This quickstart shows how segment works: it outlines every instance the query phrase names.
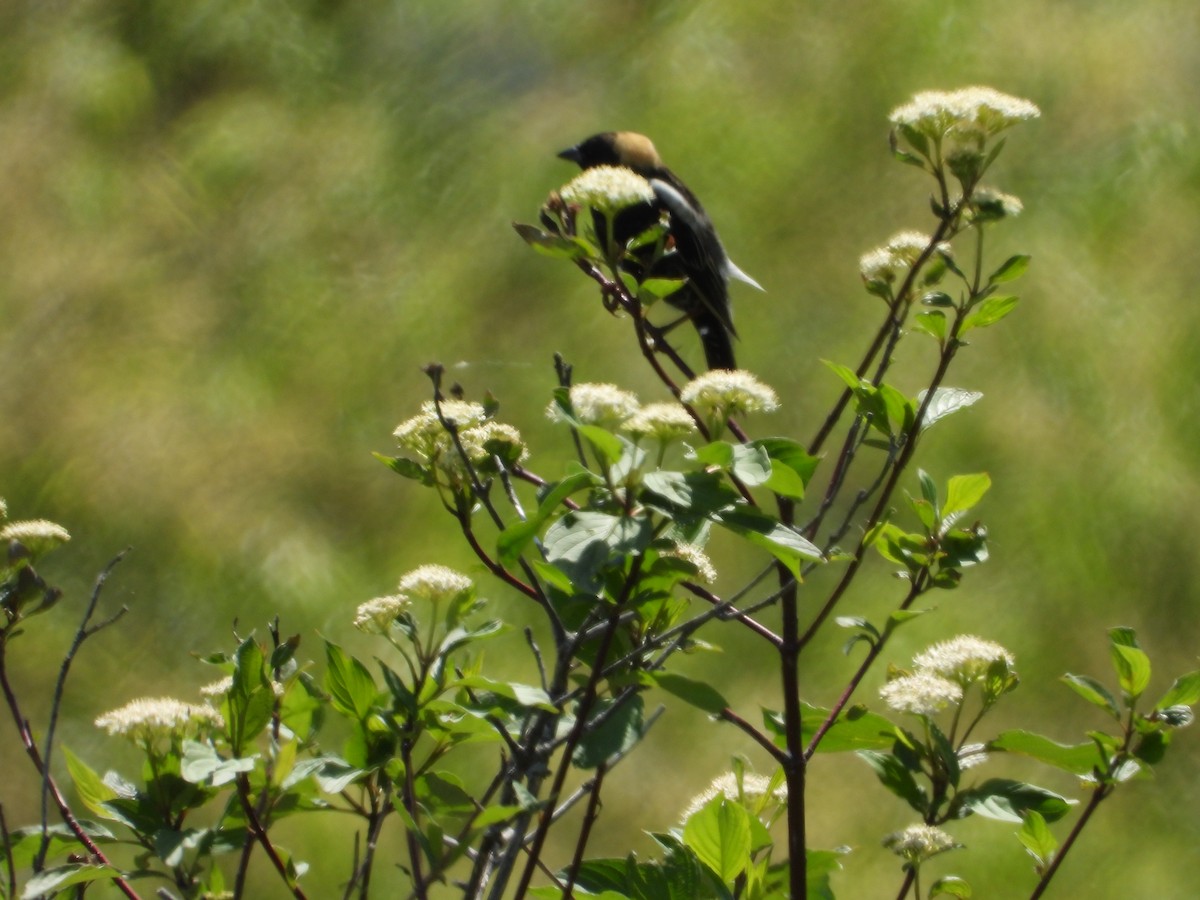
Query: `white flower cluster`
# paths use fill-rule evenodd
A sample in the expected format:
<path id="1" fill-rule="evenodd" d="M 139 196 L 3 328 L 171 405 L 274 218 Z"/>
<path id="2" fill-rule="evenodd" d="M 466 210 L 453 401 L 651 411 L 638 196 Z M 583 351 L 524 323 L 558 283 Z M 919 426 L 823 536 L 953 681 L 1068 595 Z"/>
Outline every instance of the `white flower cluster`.
<path id="1" fill-rule="evenodd" d="M 722 420 L 732 415 L 742 415 L 760 412 L 772 413 L 780 407 L 776 392 L 749 371 L 715 369 L 702 374 L 686 384 L 682 390 L 680 399 L 683 403 L 693 407 L 705 418 Z"/>
<path id="2" fill-rule="evenodd" d="M 736 776 L 732 773 L 725 773 L 717 778 L 702 792 L 692 798 L 682 814 L 682 820 L 685 821 L 701 809 L 715 797 L 722 796 L 733 802 L 739 802 L 739 796 Z M 751 800 L 765 796 L 770 786 L 770 779 L 764 776 L 751 773 L 744 773 L 742 781 L 742 800 Z M 772 799 L 779 804 L 786 804 L 788 795 L 786 784 L 780 784 L 771 794 Z"/>
<path id="3" fill-rule="evenodd" d="M 442 418 L 456 429 L 462 449 L 472 466 L 487 472 L 495 455 L 508 460 L 524 461 L 529 454 L 517 428 L 486 418 L 484 407 L 479 403 L 457 400 L 443 400 L 440 405 Z M 404 421 L 393 432 L 400 448 L 416 456 L 419 463 L 436 466 L 456 483 L 460 483 L 467 477 L 464 461 L 449 432 L 438 416 L 438 406 L 432 401 L 424 401 L 419 414 Z"/>
<path id="4" fill-rule="evenodd" d="M 1008 95 L 989 87 L 973 86 L 951 91 L 927 91 L 916 94 L 910 102 L 893 110 L 888 119 L 895 125 L 908 126 L 935 141 L 947 136 L 977 139 L 995 135 L 1014 125 L 1040 116 L 1040 109 L 1030 101 Z"/>
<path id="5" fill-rule="evenodd" d="M 124 735 L 136 741 L 149 741 L 160 737 L 181 738 L 204 727 L 222 728 L 224 724 L 220 714 L 212 708 L 203 704 L 191 704 L 170 698 L 140 698 L 102 715 L 95 720 L 95 725 L 113 735 Z"/>
<path id="6" fill-rule="evenodd" d="M 859 265 L 862 278 L 867 282 L 893 283 L 907 272 L 933 240 L 930 235 L 911 230 L 897 232 L 882 246 L 871 251 L 860 258 Z M 950 255 L 952 251 L 949 242 L 939 242 L 935 249 L 942 254 Z"/>
<path id="7" fill-rule="evenodd" d="M 358 606 L 353 622 L 354 626 L 360 630 L 368 633 L 385 634 L 391 624 L 410 607 L 411 603 L 408 597 L 397 595 L 390 595 L 372 599 Z"/>
<path id="8" fill-rule="evenodd" d="M 229 693 L 233 685 L 233 676 L 229 675 L 201 687 L 199 692 L 202 696 L 215 699 L 222 698 Z M 282 697 L 286 690 L 283 684 L 277 681 L 271 681 L 272 691 L 276 697 Z"/>
<path id="9" fill-rule="evenodd" d="M 604 214 L 610 214 L 630 206 L 655 201 L 655 195 L 649 181 L 627 168 L 612 166 L 595 166 L 584 171 L 560 189 L 559 194 L 563 201 L 569 205 L 586 206 Z"/>
<path id="10" fill-rule="evenodd" d="M 636 395 L 609 383 L 585 383 L 571 385 L 568 394 L 574 418 L 581 424 L 609 427 L 619 425 L 639 412 L 640 405 Z M 567 420 L 557 402 L 552 401 L 546 409 L 546 416 L 556 422 Z"/>
<path id="11" fill-rule="evenodd" d="M 408 597 L 433 602 L 439 602 L 456 597 L 472 589 L 475 583 L 468 576 L 442 565 L 429 564 L 418 567 L 402 577 L 399 583 L 399 592 Z"/>
<path id="12" fill-rule="evenodd" d="M 881 697 L 893 711 L 930 717 L 950 705 L 961 704 L 966 688 L 974 684 L 984 682 L 993 666 L 1001 663 L 1005 672 L 1011 673 L 1015 662 L 1013 655 L 999 644 L 969 635 L 962 635 L 931 646 L 914 657 L 912 672 L 890 679 L 881 690 Z M 1015 682 L 1001 686 L 994 695 L 985 689 L 985 704 L 992 702 Z"/>
<path id="13" fill-rule="evenodd" d="M 45 520 L 12 521 L 0 528 L 0 543 L 5 544 L 15 542 L 23 546 L 30 556 L 36 558 L 70 540 L 70 536 L 66 529 L 55 523 Z"/>
<path id="14" fill-rule="evenodd" d="M 636 438 L 649 438 L 666 444 L 695 433 L 697 426 L 688 411 L 677 402 L 656 402 L 642 406 L 635 394 L 608 383 L 580 383 L 571 386 L 568 393 L 572 416 L 579 424 L 621 429 Z M 566 421 L 567 417 L 557 401 L 551 401 L 546 410 L 547 417 L 556 422 Z"/>
<path id="15" fill-rule="evenodd" d="M 1015 217 L 1021 213 L 1024 209 L 1022 201 L 1017 197 L 989 187 L 981 187 L 974 190 L 971 200 L 975 213 L 976 218 L 989 221 Z"/>
<path id="16" fill-rule="evenodd" d="M 949 640 L 935 644 L 915 656 L 913 662 L 918 670 L 930 671 L 965 687 L 985 677 L 990 667 L 997 662 L 1003 662 L 1009 670 L 1016 664 L 1012 654 L 1000 644 L 970 635 L 961 635 Z"/>
<path id="17" fill-rule="evenodd" d="M 700 548 L 693 544 L 687 543 L 676 543 L 672 549 L 662 551 L 662 555 L 677 558 L 694 567 L 699 580 L 706 584 L 714 584 L 717 579 L 717 572 L 710 559 Z"/>
<path id="18" fill-rule="evenodd" d="M 963 846 L 947 833 L 936 827 L 924 824 L 917 824 L 887 835 L 882 842 L 884 846 L 907 861 L 918 864 L 937 854 Z"/>
<path id="19" fill-rule="evenodd" d="M 436 605 L 444 601 L 456 599 L 473 590 L 474 582 L 469 577 L 446 566 L 431 564 L 418 567 L 402 577 L 396 594 L 372 599 L 358 606 L 354 620 L 354 626 L 365 633 L 386 634 L 391 624 L 401 615 L 410 609 L 414 599 Z"/>
<path id="20" fill-rule="evenodd" d="M 658 402 L 644 405 L 621 425 L 622 429 L 637 438 L 646 437 L 665 443 L 685 437 L 695 432 L 697 427 L 695 421 L 683 406 L 675 402 Z"/>
<path id="21" fill-rule="evenodd" d="M 948 706 L 960 703 L 963 697 L 963 689 L 958 683 L 931 672 L 919 670 L 911 674 L 898 676 L 890 680 L 882 687 L 880 694 L 888 707 L 897 712 L 926 716 L 932 716 Z"/>

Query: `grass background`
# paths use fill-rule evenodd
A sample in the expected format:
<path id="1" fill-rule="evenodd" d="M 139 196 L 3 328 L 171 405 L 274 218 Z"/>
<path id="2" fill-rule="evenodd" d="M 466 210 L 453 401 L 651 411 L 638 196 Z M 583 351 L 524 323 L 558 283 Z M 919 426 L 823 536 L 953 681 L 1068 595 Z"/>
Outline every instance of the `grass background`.
<path id="1" fill-rule="evenodd" d="M 980 633 L 1013 649 L 1025 683 L 995 725 L 1028 724 L 1064 741 L 1105 723 L 1054 681 L 1066 669 L 1108 677 L 1104 628 L 1132 624 L 1157 663 L 1157 689 L 1196 664 L 1197 573 L 1200 224 L 1200 6 L 1180 0 L 1113 2 L 638 3 L 340 2 L 101 0 L 46 4 L 14 0 L 0 7 L 0 485 L 14 518 L 48 517 L 75 537 L 43 570 L 68 597 L 12 648 L 10 664 L 36 721 L 94 573 L 127 544 L 135 548 L 109 584 L 106 603 L 131 606 L 124 622 L 88 643 L 68 692 L 64 741 L 98 765 L 129 762 L 89 724 L 94 716 L 141 694 L 191 693 L 210 678 L 190 653 L 230 646 L 231 625 L 258 629 L 275 612 L 318 658 L 317 632 L 348 642 L 353 608 L 423 561 L 472 567 L 431 497 L 370 458 L 428 393 L 419 365 L 438 359 L 473 397 L 492 390 L 535 447 L 534 467 L 555 466 L 564 443 L 540 418 L 552 384 L 551 353 L 563 351 L 582 380 L 614 380 L 657 397 L 623 323 L 608 318 L 579 274 L 529 252 L 509 230 L 571 173 L 553 153 L 596 130 L 642 130 L 705 201 L 735 259 L 769 291 L 736 294 L 740 360 L 780 391 L 786 407 L 765 429 L 806 438 L 839 388 L 818 360 L 856 361 L 878 312 L 857 279 L 857 256 L 902 227 L 929 228 L 926 182 L 887 155 L 886 114 L 917 90 L 983 83 L 1039 103 L 1044 118 L 1013 132 L 994 181 L 1025 199 L 1026 214 L 997 232 L 996 253 L 1032 252 L 1017 314 L 974 339 L 950 381 L 985 393 L 984 402 L 931 433 L 921 463 L 939 476 L 986 469 L 996 484 L 981 510 L 991 530 L 993 560 L 895 642 L 893 661 L 957 631 Z M 1109 803 L 1061 874 L 1057 896 L 1190 898 L 1200 874 L 1200 751 L 1186 732 L 1157 780 L 1133 784 Z M 735 733 L 679 710 L 609 784 L 597 851 L 649 850 L 642 829 L 663 829 L 736 751 L 767 767 Z M 909 818 L 855 760 L 823 760 L 814 802 L 813 846 L 853 845 L 840 896 L 893 896 L 898 875 L 877 839 Z M 1033 879 L 1008 827 L 972 820 L 953 830 L 971 848 L 940 861 L 989 896 L 1025 896 Z M 722 680 L 747 711 L 777 698 L 776 683 L 741 639 L 708 634 L 726 653 L 689 664 Z M 2 726 L 3 801 L 10 826 L 35 815 L 11 727 Z M 833 635 L 805 674 L 808 695 L 827 702 L 849 670 Z M 909 340 L 895 378 L 914 391 L 933 362 L 927 341 Z M 881 570 L 845 611 L 880 614 L 897 590 Z M 713 546 L 726 589 L 759 564 L 738 545 Z M 525 664 L 517 638 L 491 652 L 519 673 Z M 1073 794 L 1074 786 L 1026 766 L 1013 771 Z M 313 874 L 314 896 L 332 892 L 341 871 Z M 526 612 L 497 586 L 490 594 L 508 615 Z"/>

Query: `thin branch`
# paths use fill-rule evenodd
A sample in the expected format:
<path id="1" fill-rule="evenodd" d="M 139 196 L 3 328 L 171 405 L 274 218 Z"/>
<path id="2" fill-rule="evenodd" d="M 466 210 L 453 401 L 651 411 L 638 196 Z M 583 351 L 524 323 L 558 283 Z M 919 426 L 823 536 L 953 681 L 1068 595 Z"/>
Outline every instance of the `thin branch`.
<path id="1" fill-rule="evenodd" d="M 764 734 L 728 707 L 724 707 L 717 716 L 722 720 L 731 723 L 757 743 L 772 756 L 775 761 L 781 765 L 785 765 L 788 761 L 788 756 L 786 752 L 780 749 Z"/>
<path id="2" fill-rule="evenodd" d="M 351 876 L 347 882 L 345 889 L 342 895 L 342 900 L 350 900 L 358 878 L 360 853 L 360 848 L 361 836 L 360 832 L 355 831 L 352 845 Z M 234 897 L 239 897 L 242 895 L 236 892 Z"/>
<path id="3" fill-rule="evenodd" d="M 890 619 L 881 636 L 870 647 L 866 656 L 848 683 L 826 718 L 817 729 L 810 740 L 804 754 L 806 759 L 811 759 L 825 735 L 835 723 L 895 630 L 894 621 Z M 911 605 L 925 590 L 926 580 L 921 577 L 928 573 L 923 570 L 911 584 L 909 592 L 898 608 L 901 611 L 908 609 Z"/>
<path id="4" fill-rule="evenodd" d="M 563 900 L 572 900 L 573 888 L 584 860 L 584 854 L 594 825 L 599 815 L 599 793 L 608 767 L 602 762 L 597 769 L 584 818 L 576 844 L 575 852 L 566 877 L 562 896 Z"/>
<path id="5" fill-rule="evenodd" d="M 1062 862 L 1089 820 L 1096 811 L 1100 804 L 1110 793 L 1112 789 L 1105 787 L 1097 787 L 1085 808 L 1044 873 L 1033 891 L 1030 895 L 1029 900 L 1038 900 L 1043 894 L 1056 873 Z"/>
<path id="6" fill-rule="evenodd" d="M 883 516 L 902 475 L 915 452 L 923 424 L 938 387 L 942 382 L 959 346 L 957 337 L 963 317 L 961 311 L 956 318 L 939 359 L 939 363 L 917 412 L 907 440 L 901 449 L 886 484 L 864 526 L 864 531 L 869 531 Z M 823 606 L 799 640 L 799 648 L 803 648 L 814 636 L 850 585 L 863 561 L 867 548 L 861 541 L 838 583 Z"/>
<path id="7" fill-rule="evenodd" d="M 855 371 L 857 378 L 864 377 L 890 334 L 895 334 L 902 326 L 911 304 L 913 287 L 920 271 L 937 250 L 938 245 L 954 236 L 962 210 L 966 205 L 962 201 L 947 215 L 943 217 L 929 242 L 914 262 L 890 306 L 889 314 L 877 332 Z M 854 392 L 847 386 L 842 392 L 808 447 L 808 454 L 817 455 L 842 414 Z M 949 211 L 949 204 L 944 198 L 943 207 Z M 943 198 L 947 194 L 943 186 Z"/>
<path id="8" fill-rule="evenodd" d="M 124 607 L 107 619 L 90 628 L 89 623 L 96 610 L 102 589 L 109 574 L 128 552 L 128 548 L 112 559 L 96 578 L 89 600 L 70 646 L 62 661 L 55 685 L 42 755 L 43 763 L 41 794 L 41 841 L 32 865 L 33 871 L 41 871 L 50 842 L 48 827 L 49 811 L 49 789 L 48 780 L 51 769 L 54 740 L 66 682 L 72 662 L 87 638 L 120 619 L 128 610 Z"/>
<path id="9" fill-rule="evenodd" d="M 59 816 L 92 857 L 99 863 L 117 869 L 92 839 L 75 816 L 53 777 L 48 774 L 33 736 L 30 724 L 21 712 L 20 704 L 8 678 L 7 667 L 7 635 L 0 631 L 0 686 L 26 752 L 38 773 L 43 776 L 47 792 L 57 808 Z M 112 875 L 111 880 L 124 895 L 132 900 L 140 900 L 139 896 L 121 875 Z"/>
<path id="10" fill-rule="evenodd" d="M 746 613 L 737 609 L 731 602 L 727 603 L 722 601 L 715 595 L 699 585 L 689 582 L 681 582 L 681 586 L 696 596 L 713 605 L 712 615 L 717 618 L 734 620 L 744 625 L 757 635 L 778 648 L 782 645 L 782 639 L 768 628 Z"/>
<path id="11" fill-rule="evenodd" d="M 299 900 L 308 900 L 301 887 L 291 879 L 285 862 L 280 856 L 260 822 L 250 801 L 250 784 L 247 776 L 243 773 L 238 775 L 236 782 L 238 788 L 236 792 L 247 820 L 248 828 L 254 838 L 258 840 L 267 856 L 293 896 Z"/>
<path id="12" fill-rule="evenodd" d="M 532 863 L 539 858 L 552 821 L 553 809 L 560 795 L 571 764 L 571 756 L 590 726 L 589 717 L 592 707 L 598 698 L 600 677 L 616 634 L 618 617 L 627 602 L 640 573 L 644 557 L 639 556 L 634 559 L 611 614 L 612 627 L 602 636 L 587 683 L 587 689 L 578 701 L 575 724 L 571 729 L 564 747 L 562 760 L 553 782 L 529 852 L 531 861 L 522 872 L 515 894 L 516 900 L 523 900 L 532 878 L 534 867 Z"/>
<path id="13" fill-rule="evenodd" d="M 17 884 L 12 852 L 11 835 L 7 826 L 2 803 L 0 803 L 0 838 L 2 838 L 7 875 L 8 887 L 4 895 L 6 897 L 13 898 L 17 896 L 16 889 Z"/>

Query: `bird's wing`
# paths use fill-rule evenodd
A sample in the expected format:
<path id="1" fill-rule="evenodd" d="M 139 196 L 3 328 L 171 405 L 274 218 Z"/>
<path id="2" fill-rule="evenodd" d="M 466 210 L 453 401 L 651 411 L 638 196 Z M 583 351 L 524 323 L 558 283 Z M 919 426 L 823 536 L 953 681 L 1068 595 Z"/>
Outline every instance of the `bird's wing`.
<path id="1" fill-rule="evenodd" d="M 655 178 L 649 181 L 659 201 L 672 216 L 671 229 L 691 290 L 731 333 L 736 333 L 733 325 L 727 287 L 727 268 L 729 262 L 713 226 L 707 215 L 674 186 L 666 181 Z"/>
<path id="2" fill-rule="evenodd" d="M 726 256 L 725 263 L 725 273 L 727 277 L 743 282 L 765 293 L 765 289 L 757 281 L 742 270 Z"/>

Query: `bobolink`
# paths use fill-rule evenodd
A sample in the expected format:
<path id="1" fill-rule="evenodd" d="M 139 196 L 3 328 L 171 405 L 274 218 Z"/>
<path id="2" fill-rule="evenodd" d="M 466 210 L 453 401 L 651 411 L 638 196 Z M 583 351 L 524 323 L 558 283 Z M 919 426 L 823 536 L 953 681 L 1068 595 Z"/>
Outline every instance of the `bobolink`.
<path id="1" fill-rule="evenodd" d="M 650 139 L 635 132 L 601 132 L 557 154 L 562 158 L 576 163 L 583 169 L 605 165 L 626 167 L 650 181 L 657 203 L 629 209 L 618 215 L 613 226 L 614 237 L 621 245 L 658 221 L 663 210 L 668 214 L 668 233 L 673 251 L 658 258 L 651 272 L 634 273 L 643 277 L 686 278 L 684 286 L 667 298 L 667 302 L 684 312 L 697 329 L 709 369 L 735 369 L 736 363 L 731 340 L 737 335 L 732 320 L 728 282 L 734 278 L 762 290 L 758 283 L 739 269 L 729 258 L 710 219 L 697 198 L 676 174 L 666 167 Z"/>

